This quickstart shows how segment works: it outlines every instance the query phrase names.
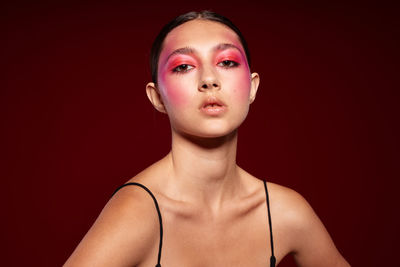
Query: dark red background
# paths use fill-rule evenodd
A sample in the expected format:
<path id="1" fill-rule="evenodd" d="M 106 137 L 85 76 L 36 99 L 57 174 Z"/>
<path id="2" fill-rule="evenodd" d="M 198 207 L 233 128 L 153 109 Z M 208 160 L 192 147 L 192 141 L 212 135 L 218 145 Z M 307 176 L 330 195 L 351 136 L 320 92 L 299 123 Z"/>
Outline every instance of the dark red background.
<path id="1" fill-rule="evenodd" d="M 157 3 L 150 1 L 138 4 L 133 2 L 55 3 L 30 3 L 14 2 L 1 6 L 1 74 L 0 109 L 1 113 L 2 187 L 2 266 L 61 266 L 94 221 L 115 188 L 169 151 L 170 137 L 167 117 L 155 112 L 146 98 L 144 88 L 150 78 L 147 61 L 152 40 L 162 25 L 178 14 L 191 10 L 211 9 L 230 17 L 243 32 L 249 43 L 253 61 L 253 70 L 261 74 L 261 86 L 248 118 L 240 130 L 238 158 L 239 164 L 254 175 L 295 189 L 308 199 L 330 232 L 338 248 L 353 266 L 394 266 L 397 257 L 399 232 L 398 207 L 399 182 L 398 161 L 398 70 L 399 26 L 398 13 L 393 6 L 369 4 L 288 4 L 277 4 L 246 1 L 241 2 Z M 280 266 L 293 266 L 292 260 L 286 259 Z"/>

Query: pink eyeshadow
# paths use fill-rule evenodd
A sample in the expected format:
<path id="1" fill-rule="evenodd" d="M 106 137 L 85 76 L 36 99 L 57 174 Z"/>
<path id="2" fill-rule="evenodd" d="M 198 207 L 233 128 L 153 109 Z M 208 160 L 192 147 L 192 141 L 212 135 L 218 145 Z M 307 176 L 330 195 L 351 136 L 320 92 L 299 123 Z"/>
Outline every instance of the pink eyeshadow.
<path id="1" fill-rule="evenodd" d="M 184 56 L 176 56 L 178 57 L 174 57 L 168 61 L 167 65 L 167 69 L 172 69 L 182 64 L 196 65 L 196 61 L 191 58 L 192 57 Z"/>
<path id="2" fill-rule="evenodd" d="M 242 63 L 244 61 L 243 57 L 236 52 L 231 52 L 227 51 L 219 54 L 218 55 L 216 58 L 216 61 L 219 62 L 225 60 L 230 60 L 235 61 L 239 63 Z"/>

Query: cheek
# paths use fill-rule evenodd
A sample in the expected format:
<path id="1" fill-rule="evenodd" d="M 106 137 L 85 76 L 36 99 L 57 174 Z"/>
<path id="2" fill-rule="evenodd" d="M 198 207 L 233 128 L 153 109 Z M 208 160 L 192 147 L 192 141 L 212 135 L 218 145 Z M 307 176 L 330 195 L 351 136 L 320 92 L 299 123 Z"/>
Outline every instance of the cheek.
<path id="1" fill-rule="evenodd" d="M 242 102 L 246 102 L 249 100 L 250 88 L 251 88 L 250 75 L 248 69 L 247 71 L 241 71 L 237 73 L 231 81 L 235 93 L 234 96 L 236 100 Z"/>
<path id="2" fill-rule="evenodd" d="M 186 80 L 181 77 L 171 75 L 169 76 L 161 74 L 159 82 L 162 92 L 165 99 L 164 100 L 167 105 L 175 107 L 183 107 L 187 105 L 190 101 L 191 96 L 189 91 L 190 86 Z"/>
<path id="3" fill-rule="evenodd" d="M 250 78 L 248 73 L 244 73 L 240 78 L 240 80 L 238 83 L 240 87 L 238 94 L 241 99 L 246 99 L 246 101 L 249 97 L 251 86 Z"/>

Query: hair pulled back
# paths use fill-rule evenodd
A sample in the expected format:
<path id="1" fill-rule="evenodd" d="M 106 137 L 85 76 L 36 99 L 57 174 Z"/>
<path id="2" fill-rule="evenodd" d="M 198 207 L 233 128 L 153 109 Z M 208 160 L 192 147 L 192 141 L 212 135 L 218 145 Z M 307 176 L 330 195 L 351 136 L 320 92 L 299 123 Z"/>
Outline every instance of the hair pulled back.
<path id="1" fill-rule="evenodd" d="M 250 65 L 250 55 L 247 43 L 239 29 L 227 18 L 214 12 L 205 10 L 200 12 L 189 12 L 181 15 L 172 20 L 163 27 L 155 39 L 152 46 L 150 55 L 150 59 L 151 77 L 153 82 L 157 85 L 158 75 L 158 64 L 159 58 L 163 45 L 163 43 L 168 33 L 178 26 L 186 22 L 197 19 L 207 20 L 211 21 L 218 22 L 227 26 L 234 31 L 237 35 L 244 49 L 249 67 Z"/>

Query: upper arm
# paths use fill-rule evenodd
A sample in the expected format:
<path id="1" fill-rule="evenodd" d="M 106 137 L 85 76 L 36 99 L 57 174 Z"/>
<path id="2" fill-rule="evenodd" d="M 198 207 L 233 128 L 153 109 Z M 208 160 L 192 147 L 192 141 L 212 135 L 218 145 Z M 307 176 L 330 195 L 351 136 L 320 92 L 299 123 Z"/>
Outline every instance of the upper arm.
<path id="1" fill-rule="evenodd" d="M 341 255 L 335 246 L 329 234 L 323 224 L 309 204 L 301 195 L 291 189 L 287 200 L 284 219 L 286 221 L 287 229 L 291 238 L 291 249 L 294 255 L 295 260 L 299 266 L 309 267 L 318 266 L 335 267 L 350 266 Z"/>
<path id="2" fill-rule="evenodd" d="M 144 258 L 155 246 L 159 240 L 158 220 L 154 205 L 149 195 L 141 189 L 136 187 L 130 186 L 130 188 L 122 188 L 106 205 L 94 224 L 67 261 L 64 266 L 99 266 L 135 266 L 141 262 Z"/>

